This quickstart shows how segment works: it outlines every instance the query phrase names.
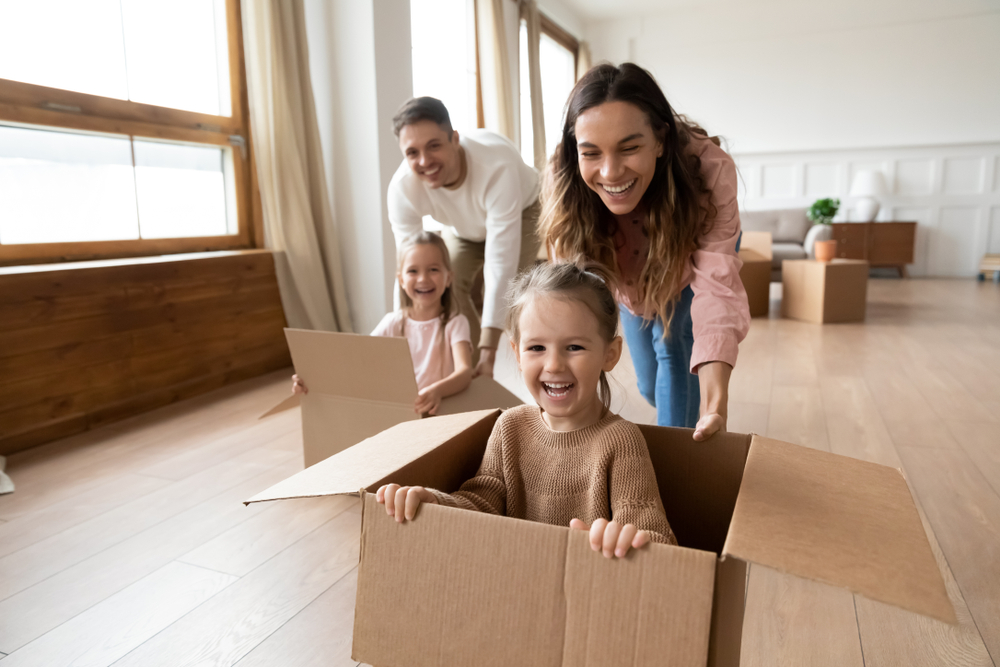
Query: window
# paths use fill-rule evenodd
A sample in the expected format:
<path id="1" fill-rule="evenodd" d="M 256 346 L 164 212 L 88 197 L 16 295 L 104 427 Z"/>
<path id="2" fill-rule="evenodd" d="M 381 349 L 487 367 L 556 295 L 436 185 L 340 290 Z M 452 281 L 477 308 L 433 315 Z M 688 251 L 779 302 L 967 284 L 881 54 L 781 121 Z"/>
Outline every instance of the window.
<path id="1" fill-rule="evenodd" d="M 571 36 L 542 14 L 542 31 L 539 48 L 539 57 L 545 133 L 546 155 L 551 156 L 561 137 L 565 105 L 576 81 L 576 62 L 578 51 L 578 42 Z M 520 24 L 520 91 L 521 147 L 522 157 L 527 164 L 534 164 L 534 158 L 530 86 L 528 70 L 527 24 L 523 19 Z"/>
<path id="2" fill-rule="evenodd" d="M 477 102 L 476 50 L 474 0 L 410 0 L 413 83 L 414 97 L 430 96 L 441 100 L 447 109 L 454 129 L 462 133 L 480 126 Z M 445 227 L 428 215 L 423 217 L 424 229 L 440 232 Z"/>
<path id="3" fill-rule="evenodd" d="M 476 94 L 475 21 L 473 0 L 410 0 L 413 80 L 414 97 L 431 96 L 441 100 L 448 110 L 454 128 L 462 132 L 478 127 Z"/>
<path id="4" fill-rule="evenodd" d="M 0 265 L 247 247 L 260 237 L 253 224 L 250 149 L 240 31 L 239 0 L 173 0 L 169 4 L 141 0 L 0 0 Z"/>

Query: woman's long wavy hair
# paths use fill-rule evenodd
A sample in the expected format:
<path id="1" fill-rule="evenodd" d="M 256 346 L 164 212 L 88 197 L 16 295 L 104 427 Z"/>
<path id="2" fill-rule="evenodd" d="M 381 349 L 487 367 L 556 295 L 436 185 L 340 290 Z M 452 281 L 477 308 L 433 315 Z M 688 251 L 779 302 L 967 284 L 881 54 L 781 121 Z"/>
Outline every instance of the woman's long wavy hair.
<path id="1" fill-rule="evenodd" d="M 685 153 L 693 136 L 708 137 L 703 129 L 674 112 L 651 74 L 635 64 L 624 63 L 617 67 L 606 63 L 593 67 L 578 81 L 569 98 L 561 141 L 550 159 L 544 180 L 543 207 L 537 231 L 550 256 L 578 263 L 595 262 L 606 268 L 615 284 L 621 279 L 614 241 L 618 222 L 596 193 L 587 186 L 580 173 L 575 125 L 577 118 L 587 110 L 610 101 L 628 102 L 644 112 L 655 135 L 663 144 L 663 155 L 657 159 L 654 175 L 642 199 L 649 214 L 643 224 L 650 243 L 649 253 L 636 285 L 638 305 L 645 314 L 656 313 L 664 323 L 665 336 L 678 297 L 686 264 L 698 244 L 698 236 L 706 231 L 706 222 L 716 215 L 710 192 L 701 175 L 699 157 Z"/>

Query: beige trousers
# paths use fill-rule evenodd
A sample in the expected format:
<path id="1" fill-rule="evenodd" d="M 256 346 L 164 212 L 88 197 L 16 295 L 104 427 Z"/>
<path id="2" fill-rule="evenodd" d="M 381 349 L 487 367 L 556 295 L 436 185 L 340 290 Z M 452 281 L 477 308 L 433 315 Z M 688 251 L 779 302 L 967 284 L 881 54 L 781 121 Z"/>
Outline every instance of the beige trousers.
<path id="1" fill-rule="evenodd" d="M 473 351 L 473 363 L 478 363 L 479 347 L 497 348 L 503 330 L 490 327 L 481 330 L 481 294 L 476 294 L 476 287 L 482 289 L 481 273 L 484 265 L 485 243 L 463 239 L 452 233 L 448 228 L 441 233 L 449 251 L 454 275 L 454 291 L 459 311 L 469 319 L 471 339 L 478 342 Z M 540 244 L 536 231 L 540 210 L 540 205 L 537 200 L 522 211 L 521 246 L 518 268 L 519 271 L 532 265 L 536 260 Z"/>

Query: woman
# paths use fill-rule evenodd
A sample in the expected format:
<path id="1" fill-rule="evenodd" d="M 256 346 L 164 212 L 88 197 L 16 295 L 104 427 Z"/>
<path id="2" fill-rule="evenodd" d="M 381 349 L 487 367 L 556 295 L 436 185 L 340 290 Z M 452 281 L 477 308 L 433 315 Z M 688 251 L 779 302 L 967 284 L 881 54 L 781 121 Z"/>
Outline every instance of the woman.
<path id="1" fill-rule="evenodd" d="M 635 366 L 640 392 L 656 409 L 659 425 L 695 427 L 694 440 L 703 440 L 726 427 L 729 378 L 737 357 L 738 345 L 750 328 L 747 298 L 739 276 L 738 242 L 740 234 L 734 161 L 701 128 L 675 114 L 651 74 L 632 63 L 598 65 L 582 77 L 571 93 L 561 142 L 551 160 L 546 176 L 544 204 L 539 230 L 551 258 L 595 262 L 605 267 L 620 306 L 624 332 Z"/>

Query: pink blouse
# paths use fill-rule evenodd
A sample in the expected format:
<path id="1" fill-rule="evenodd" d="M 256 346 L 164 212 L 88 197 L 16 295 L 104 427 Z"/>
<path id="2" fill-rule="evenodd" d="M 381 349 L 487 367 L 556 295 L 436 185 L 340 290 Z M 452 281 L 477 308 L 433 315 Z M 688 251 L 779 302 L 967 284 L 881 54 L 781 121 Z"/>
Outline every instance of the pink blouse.
<path id="1" fill-rule="evenodd" d="M 701 159 L 701 172 L 717 210 L 717 216 L 709 222 L 710 230 L 698 238 L 698 247 L 693 253 L 683 275 L 682 288 L 690 285 L 694 294 L 691 309 L 694 343 L 690 365 L 691 372 L 696 373 L 699 365 L 712 361 L 722 361 L 734 367 L 738 353 L 738 345 L 749 331 L 750 317 L 747 298 L 739 273 L 742 263 L 736 252 L 736 244 L 740 234 L 740 224 L 737 201 L 737 178 L 735 164 L 731 157 L 709 139 L 693 135 L 689 150 Z M 635 285 L 648 256 L 649 244 L 640 219 L 629 224 L 619 224 L 615 239 L 618 261 L 621 274 L 621 286 L 616 295 L 619 301 L 634 314 L 651 317 L 653 315 L 640 312 Z"/>

